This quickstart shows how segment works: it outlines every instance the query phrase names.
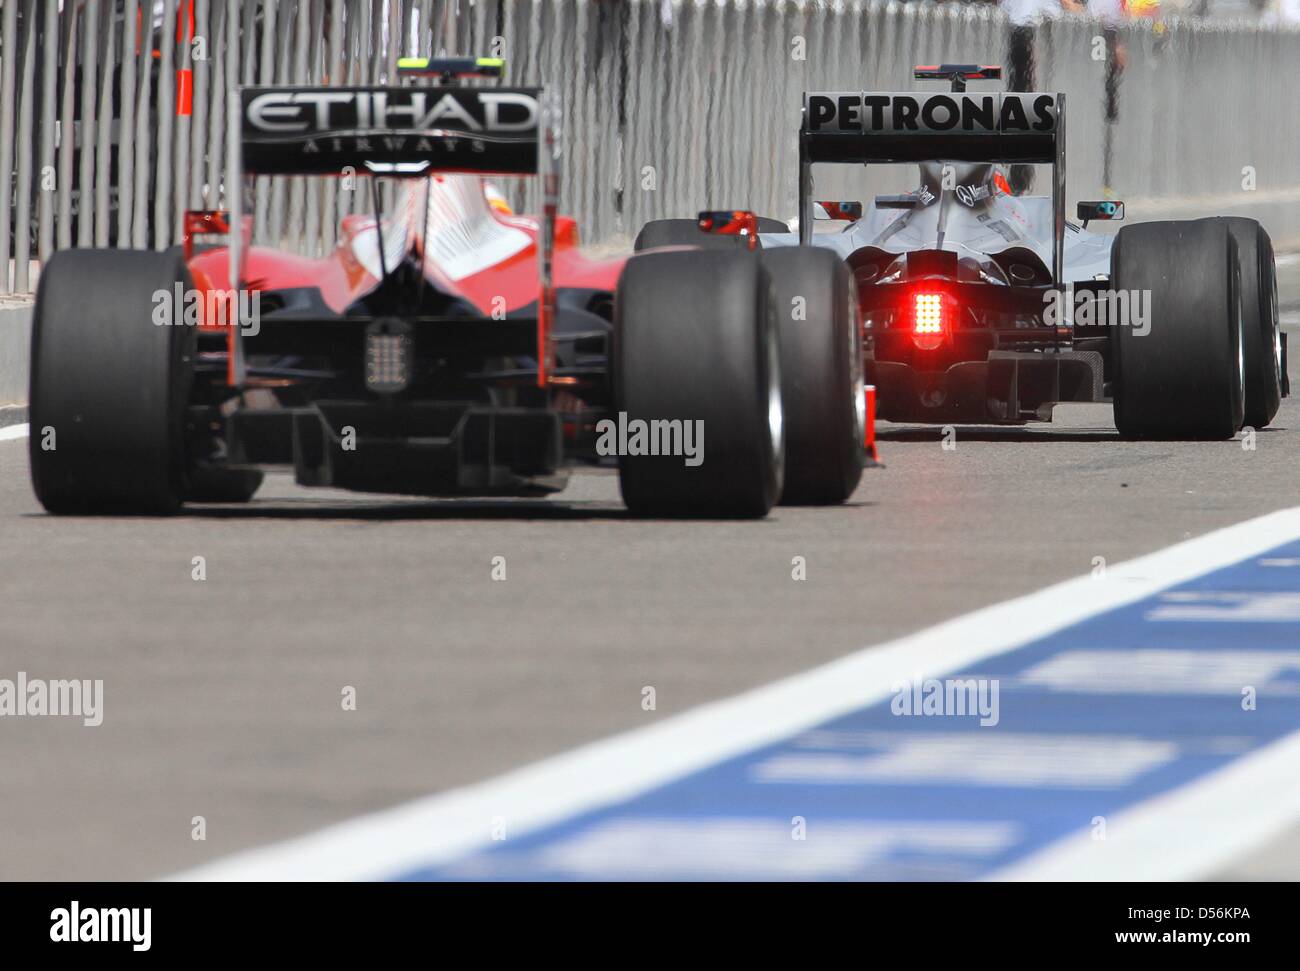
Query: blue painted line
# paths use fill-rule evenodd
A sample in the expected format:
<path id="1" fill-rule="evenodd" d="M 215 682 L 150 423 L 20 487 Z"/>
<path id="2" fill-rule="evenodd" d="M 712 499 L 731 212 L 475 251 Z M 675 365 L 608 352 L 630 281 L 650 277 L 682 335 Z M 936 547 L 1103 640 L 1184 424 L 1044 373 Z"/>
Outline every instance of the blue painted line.
<path id="1" fill-rule="evenodd" d="M 996 725 L 981 726 L 979 714 L 896 715 L 904 692 L 782 741 L 718 764 L 618 805 L 580 815 L 541 831 L 508 838 L 450 864 L 403 873 L 398 879 L 564 880 L 569 879 L 679 879 L 956 880 L 982 878 L 1072 833 L 1095 829 L 1120 812 L 1203 776 L 1300 729 L 1300 542 L 1294 542 L 987 659 L 947 679 L 974 682 L 991 704 L 996 688 Z"/>

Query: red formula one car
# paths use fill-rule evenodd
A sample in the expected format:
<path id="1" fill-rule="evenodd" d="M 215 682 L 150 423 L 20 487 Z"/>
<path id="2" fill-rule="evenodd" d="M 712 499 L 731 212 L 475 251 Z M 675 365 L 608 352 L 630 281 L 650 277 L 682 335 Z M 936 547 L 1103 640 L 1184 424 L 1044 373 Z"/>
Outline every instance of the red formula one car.
<path id="1" fill-rule="evenodd" d="M 402 64 L 409 83 L 396 88 L 248 88 L 241 90 L 229 179 L 237 186 L 244 175 L 346 175 L 369 195 L 371 214 L 346 216 L 336 249 L 320 260 L 249 244 L 251 220 L 238 211 L 187 213 L 185 246 L 165 253 L 88 250 L 59 252 L 43 272 L 35 310 L 31 373 L 32 471 L 36 494 L 50 512 L 171 512 L 185 501 L 246 501 L 268 467 L 291 468 L 299 484 L 433 496 L 528 496 L 560 490 L 570 464 L 617 458 L 624 501 L 637 514 L 761 516 L 781 497 L 804 502 L 843 502 L 860 481 L 866 432 L 852 283 L 841 261 L 811 250 L 773 258 L 744 245 L 703 253 L 675 247 L 618 260 L 592 261 L 579 254 L 574 221 L 556 216 L 557 112 L 538 89 L 458 85 L 464 75 L 500 75 L 499 61 L 460 59 Z M 487 174 L 540 177 L 544 210 L 539 218 L 514 217 L 493 204 L 482 179 Z M 835 295 L 790 312 L 787 292 Z"/>

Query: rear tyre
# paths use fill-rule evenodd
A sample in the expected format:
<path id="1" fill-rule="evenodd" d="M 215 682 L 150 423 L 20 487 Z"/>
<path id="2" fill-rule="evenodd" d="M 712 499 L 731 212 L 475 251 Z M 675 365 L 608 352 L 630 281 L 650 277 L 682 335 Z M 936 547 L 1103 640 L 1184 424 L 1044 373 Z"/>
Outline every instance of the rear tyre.
<path id="1" fill-rule="evenodd" d="M 651 422 L 682 422 L 677 428 L 696 430 L 697 456 L 669 455 L 626 454 L 633 449 L 619 449 L 620 484 L 625 505 L 636 515 L 759 517 L 766 515 L 781 493 L 785 444 L 777 332 L 771 305 L 771 282 L 756 255 L 745 250 L 650 253 L 627 261 L 616 295 L 613 361 L 617 421 L 633 432 L 638 428 L 673 428 Z"/>
<path id="2" fill-rule="evenodd" d="M 200 503 L 247 503 L 252 499 L 263 481 L 264 474 L 258 469 L 211 467 L 190 469 L 185 494 L 185 501 Z"/>
<path id="3" fill-rule="evenodd" d="M 1147 328 L 1136 328 L 1123 321 L 1110 329 L 1114 380 L 1113 401 L 1115 423 L 1123 436 L 1134 438 L 1179 439 L 1228 439 L 1242 426 L 1244 411 L 1244 369 L 1238 256 L 1235 243 L 1222 221 L 1151 222 L 1123 228 L 1117 236 L 1111 252 L 1111 288 L 1149 293 Z"/>
<path id="4" fill-rule="evenodd" d="M 188 290 L 193 286 L 179 250 L 162 253 L 109 250 L 72 250 L 56 253 L 42 271 L 33 317 L 29 401 L 31 429 L 29 452 L 34 491 L 42 505 L 52 513 L 99 513 L 168 514 L 181 505 L 184 485 L 184 412 L 191 386 L 196 330 L 183 323 L 175 306 L 172 325 L 153 322 L 158 293 L 170 301 L 177 282 Z"/>
<path id="5" fill-rule="evenodd" d="M 648 222 L 642 229 L 635 240 L 634 248 L 636 252 L 659 247 L 688 245 L 704 249 L 730 249 L 743 248 L 744 242 L 742 237 L 706 233 L 700 230 L 697 221 L 693 219 L 665 219 Z M 757 228 L 759 233 L 789 233 L 789 228 L 786 223 L 766 217 L 757 217 Z"/>
<path id="6" fill-rule="evenodd" d="M 863 468 L 865 408 L 861 338 L 857 325 L 856 285 L 846 263 L 830 250 L 807 247 L 784 247 L 763 252 L 762 261 L 773 280 L 781 362 L 781 383 L 786 433 L 786 462 L 782 504 L 834 504 L 846 501 L 859 484 Z"/>
<path id="7" fill-rule="evenodd" d="M 1243 354 L 1245 371 L 1245 394 L 1244 423 L 1253 428 L 1264 428 L 1271 422 L 1279 409 L 1282 395 L 1282 357 L 1277 305 L 1276 272 L 1273 247 L 1269 235 L 1256 220 L 1242 217 L 1215 217 L 1211 220 L 1224 223 L 1237 246 L 1241 288 Z"/>

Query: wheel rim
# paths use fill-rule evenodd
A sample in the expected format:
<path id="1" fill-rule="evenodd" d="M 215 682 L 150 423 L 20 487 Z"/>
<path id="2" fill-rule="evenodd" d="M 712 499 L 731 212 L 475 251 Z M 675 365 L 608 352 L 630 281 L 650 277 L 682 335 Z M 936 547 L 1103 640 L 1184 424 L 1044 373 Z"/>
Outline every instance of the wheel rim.
<path id="1" fill-rule="evenodd" d="M 1236 316 L 1237 342 L 1237 382 L 1234 390 L 1236 394 L 1236 403 L 1239 415 L 1243 415 L 1246 402 L 1246 387 L 1244 355 L 1246 341 L 1243 316 L 1239 301 L 1237 302 L 1238 312 Z M 1239 426 L 1234 432 L 1239 430 Z"/>
<path id="2" fill-rule="evenodd" d="M 855 288 L 850 281 L 846 298 L 851 323 L 849 329 L 849 351 L 848 356 L 854 413 L 854 441 L 859 444 L 865 441 L 866 406 L 865 395 L 865 379 L 862 361 L 862 342 L 859 325 L 859 315 L 856 299 Z"/>
<path id="3" fill-rule="evenodd" d="M 1239 386 L 1244 394 L 1245 382 L 1244 351 L 1244 339 L 1239 339 L 1238 343 L 1237 366 Z"/>
<path id="4" fill-rule="evenodd" d="M 1276 280 L 1274 276 L 1269 282 L 1268 320 L 1271 333 L 1274 371 L 1280 386 L 1283 376 L 1281 331 L 1278 322 Z M 1271 246 L 1268 251 L 1271 257 L 1272 251 Z"/>
<path id="5" fill-rule="evenodd" d="M 779 349 L 774 321 L 769 320 L 766 337 L 767 369 L 767 420 L 773 458 L 779 468 L 784 463 L 784 415 L 780 387 Z"/>

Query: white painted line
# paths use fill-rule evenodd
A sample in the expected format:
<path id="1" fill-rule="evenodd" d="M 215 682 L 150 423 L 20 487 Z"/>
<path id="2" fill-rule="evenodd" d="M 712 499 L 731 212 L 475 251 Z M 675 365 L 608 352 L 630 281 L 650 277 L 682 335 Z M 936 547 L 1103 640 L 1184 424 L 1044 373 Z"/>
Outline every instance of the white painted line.
<path id="1" fill-rule="evenodd" d="M 0 427 L 0 441 L 6 441 L 26 438 L 29 434 L 29 424 L 25 423 Z"/>
<path id="2" fill-rule="evenodd" d="M 643 728 L 593 743 L 479 784 L 428 797 L 279 844 L 247 851 L 178 875 L 181 880 L 305 880 L 380 879 L 453 860 L 490 843 L 493 818 L 505 818 L 514 837 L 622 800 L 889 697 L 897 683 L 924 677 L 940 677 L 1103 612 L 1140 600 L 1168 587 L 1240 561 L 1300 537 L 1299 506 L 1250 520 L 1109 568 L 1103 577 L 1084 576 L 975 612 L 882 645 L 861 650 L 838 661 Z M 1179 852 L 1206 863 L 1235 842 L 1214 832 L 1202 834 Z M 1241 811 L 1274 813 L 1276 807 L 1249 804 Z M 1249 831 L 1250 822 L 1239 817 L 1238 824 Z"/>
<path id="3" fill-rule="evenodd" d="M 1064 881 L 1175 881 L 1209 877 L 1218 867 L 1278 835 L 1300 818 L 1300 732 L 1296 732 L 1210 774 L 1123 811 L 1106 821 L 1105 839 L 1094 839 L 1090 828 L 1057 841 L 1013 865 L 990 875 L 989 880 Z"/>

